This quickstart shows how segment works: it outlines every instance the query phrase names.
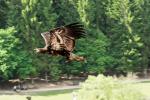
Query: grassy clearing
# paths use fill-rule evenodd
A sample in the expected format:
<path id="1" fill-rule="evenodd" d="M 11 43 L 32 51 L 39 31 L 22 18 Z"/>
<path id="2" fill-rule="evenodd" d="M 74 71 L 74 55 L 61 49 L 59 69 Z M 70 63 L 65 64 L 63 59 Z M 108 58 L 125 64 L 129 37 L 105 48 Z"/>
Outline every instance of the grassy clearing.
<path id="1" fill-rule="evenodd" d="M 40 92 L 32 94 L 31 93 L 32 100 L 72 100 L 72 92 L 78 89 L 68 89 L 66 90 L 56 90 L 54 91 Z M 27 100 L 26 97 L 28 96 L 24 95 L 1 95 L 0 98 L 0 100 Z"/>
<path id="2" fill-rule="evenodd" d="M 72 100 L 72 94 L 73 96 L 72 92 L 78 90 L 76 89 L 71 89 L 67 90 L 58 90 L 60 91 L 56 90 L 54 91 L 40 92 L 32 94 L 32 100 Z M 137 83 L 133 83 L 133 86 L 138 90 L 142 92 L 146 98 L 150 98 L 150 80 L 149 82 L 147 81 L 143 82 Z M 26 97 L 28 96 L 22 95 L 24 96 L 20 95 L 1 95 L 0 98 L 0 100 L 27 100 Z"/>

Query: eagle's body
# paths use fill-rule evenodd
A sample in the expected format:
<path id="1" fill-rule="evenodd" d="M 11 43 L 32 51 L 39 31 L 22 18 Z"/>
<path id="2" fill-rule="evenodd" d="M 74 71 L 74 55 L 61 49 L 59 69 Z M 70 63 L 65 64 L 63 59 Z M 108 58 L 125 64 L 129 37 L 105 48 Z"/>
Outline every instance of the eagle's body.
<path id="1" fill-rule="evenodd" d="M 42 37 L 44 38 L 45 44 L 46 44 L 44 48 L 35 48 L 36 52 L 41 53 L 47 53 L 53 55 L 60 55 L 64 56 L 69 60 L 73 60 L 82 61 L 86 60 L 84 58 L 76 55 L 72 53 L 74 49 L 75 45 L 75 40 L 81 38 L 79 37 L 83 37 L 85 35 L 85 31 L 84 30 L 83 25 L 82 25 L 78 23 L 75 23 L 71 24 L 64 26 L 54 29 L 53 29 L 48 32 L 41 33 Z"/>

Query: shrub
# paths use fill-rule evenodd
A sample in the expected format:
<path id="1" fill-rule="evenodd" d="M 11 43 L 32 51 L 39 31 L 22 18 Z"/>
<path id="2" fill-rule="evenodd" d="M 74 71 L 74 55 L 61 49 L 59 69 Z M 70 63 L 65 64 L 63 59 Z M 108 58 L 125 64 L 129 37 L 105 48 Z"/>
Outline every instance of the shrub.
<path id="1" fill-rule="evenodd" d="M 15 58 L 15 54 L 13 53 L 13 49 L 16 45 L 18 41 L 18 37 L 17 39 L 14 35 L 16 33 L 16 29 L 15 31 L 14 27 L 10 27 L 5 29 L 0 29 L 0 74 L 1 78 L 6 80 L 10 78 L 8 77 L 11 77 L 13 73 L 12 72 L 12 71 L 15 67 L 17 64 L 17 62 L 13 61 Z"/>
<path id="2" fill-rule="evenodd" d="M 133 88 L 131 84 L 121 82 L 116 79 L 114 79 L 111 77 L 106 77 L 102 75 L 100 75 L 96 77 L 92 76 L 89 76 L 87 80 L 82 84 L 81 83 L 81 88 L 78 92 L 79 100 L 142 100 L 143 98 L 142 94 L 140 92 Z"/>

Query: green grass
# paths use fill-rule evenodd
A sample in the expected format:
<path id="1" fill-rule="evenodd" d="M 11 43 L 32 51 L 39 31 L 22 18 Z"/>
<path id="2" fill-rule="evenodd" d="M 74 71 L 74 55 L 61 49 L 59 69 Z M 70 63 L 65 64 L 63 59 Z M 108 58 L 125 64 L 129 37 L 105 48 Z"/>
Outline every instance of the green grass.
<path id="1" fill-rule="evenodd" d="M 67 89 L 63 90 L 57 90 L 51 91 L 41 92 L 35 93 L 32 95 L 37 96 L 53 96 L 51 95 L 55 96 L 54 95 L 64 94 L 73 93 L 71 92 L 75 91 L 79 89 Z"/>
<path id="2" fill-rule="evenodd" d="M 72 92 L 78 90 L 76 89 L 73 89 L 69 90 L 57 90 L 53 91 L 41 92 L 36 93 L 30 95 L 32 95 L 32 100 L 72 100 L 72 94 L 73 96 Z M 133 86 L 138 90 L 142 92 L 146 98 L 150 98 L 150 82 L 143 82 L 139 83 L 133 83 Z M 26 97 L 28 96 L 22 95 L 1 95 L 0 98 L 0 100 L 27 100 Z"/>
<path id="3" fill-rule="evenodd" d="M 31 93 L 32 100 L 72 100 L 72 92 L 78 90 L 76 89 L 68 89 L 64 90 L 60 90 L 50 91 L 44 92 L 40 92 L 32 94 Z M 28 100 L 26 99 L 27 95 L 1 95 L 0 98 L 0 100 Z"/>

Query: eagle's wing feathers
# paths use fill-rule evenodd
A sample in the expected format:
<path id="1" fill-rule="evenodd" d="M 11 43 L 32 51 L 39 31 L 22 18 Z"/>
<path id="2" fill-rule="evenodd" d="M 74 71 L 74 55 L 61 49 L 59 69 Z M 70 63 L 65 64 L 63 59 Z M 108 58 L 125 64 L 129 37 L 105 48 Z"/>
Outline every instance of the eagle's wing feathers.
<path id="1" fill-rule="evenodd" d="M 64 43 L 67 51 L 73 51 L 75 46 L 75 40 L 73 39 L 71 39 L 67 37 L 63 37 Z"/>
<path id="2" fill-rule="evenodd" d="M 48 32 L 43 32 L 45 33 L 41 33 L 41 35 L 43 38 L 45 42 L 45 47 L 51 46 L 50 45 L 50 33 Z"/>
<path id="3" fill-rule="evenodd" d="M 85 36 L 85 31 L 83 25 L 82 25 L 79 23 L 74 23 L 67 25 L 63 27 L 64 31 L 63 33 L 62 31 L 62 33 L 66 39 L 63 40 L 65 40 L 65 44 L 66 44 L 69 51 L 73 51 L 75 46 L 75 39 L 78 39 Z"/>
<path id="4" fill-rule="evenodd" d="M 55 40 L 55 41 L 54 40 L 50 39 L 51 40 L 51 43 L 60 42 L 61 43 L 61 41 L 63 41 L 64 44 L 65 46 L 65 48 L 67 51 L 73 51 L 74 47 L 75 47 L 75 39 L 79 39 L 81 37 L 85 36 L 85 30 L 84 30 L 83 25 L 79 24 L 79 23 L 73 23 L 68 25 L 70 25 L 62 26 L 62 27 L 60 27 L 50 30 L 50 33 L 55 35 L 58 39 L 57 39 L 58 41 Z M 61 36 L 61 37 L 62 40 L 61 41 L 59 41 Z M 53 35 L 51 35 L 51 38 Z M 60 37 L 58 35 L 60 35 Z M 56 38 L 55 38 L 56 39 Z"/>
<path id="5" fill-rule="evenodd" d="M 71 37 L 75 39 L 79 39 L 81 37 L 85 36 L 85 31 L 83 25 L 82 25 L 78 23 L 74 23 L 64 26 L 64 28 L 66 31 L 64 34 Z"/>

